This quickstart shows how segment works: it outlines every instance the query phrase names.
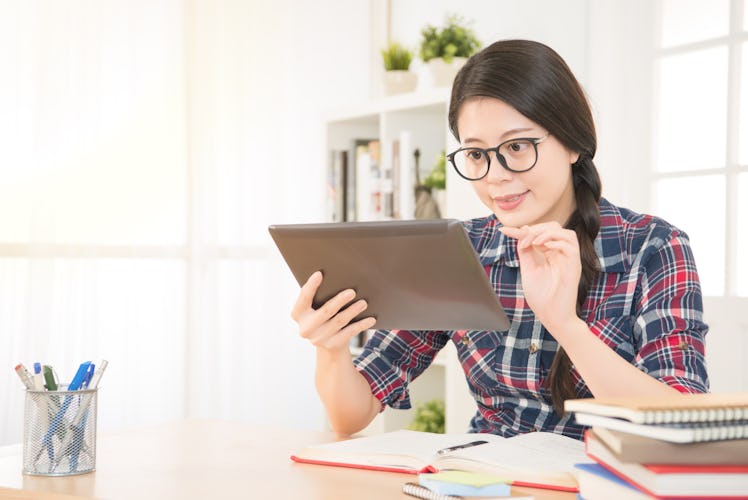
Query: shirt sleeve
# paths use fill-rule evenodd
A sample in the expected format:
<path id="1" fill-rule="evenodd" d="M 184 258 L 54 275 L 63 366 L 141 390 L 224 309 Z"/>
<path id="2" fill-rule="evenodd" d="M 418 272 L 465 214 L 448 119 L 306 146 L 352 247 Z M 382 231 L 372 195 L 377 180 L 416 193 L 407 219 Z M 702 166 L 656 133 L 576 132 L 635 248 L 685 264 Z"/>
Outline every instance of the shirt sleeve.
<path id="1" fill-rule="evenodd" d="M 638 313 L 635 319 L 634 334 L 638 349 L 634 362 L 645 372 L 682 392 L 692 393 L 708 391 L 709 384 L 705 360 L 705 336 L 709 328 L 703 321 L 702 297 L 698 274 L 688 238 L 683 232 L 670 228 L 665 238 L 660 239 L 661 244 L 654 244 L 643 258 L 638 301 Z"/>
<path id="2" fill-rule="evenodd" d="M 449 338 L 447 334 L 435 331 L 377 330 L 365 345 L 361 354 L 354 359 L 354 365 L 369 383 L 373 394 L 382 404 L 401 409 L 407 409 L 411 407 L 408 389 L 408 384 L 422 373 L 431 363 L 436 355 L 444 346 Z"/>

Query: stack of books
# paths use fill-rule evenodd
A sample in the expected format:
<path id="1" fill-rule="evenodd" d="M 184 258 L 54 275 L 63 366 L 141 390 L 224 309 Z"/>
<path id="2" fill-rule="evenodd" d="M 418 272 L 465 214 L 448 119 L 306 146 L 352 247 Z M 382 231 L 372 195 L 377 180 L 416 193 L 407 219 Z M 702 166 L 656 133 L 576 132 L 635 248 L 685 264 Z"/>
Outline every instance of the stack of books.
<path id="1" fill-rule="evenodd" d="M 579 464 L 577 468 L 580 496 L 583 500 L 654 498 L 669 499 L 748 498 L 748 393 L 726 394 L 679 394 L 669 398 L 596 398 L 567 400 L 565 406 L 566 412 L 572 412 L 577 423 L 590 427 L 585 434 L 585 451 L 594 464 Z"/>

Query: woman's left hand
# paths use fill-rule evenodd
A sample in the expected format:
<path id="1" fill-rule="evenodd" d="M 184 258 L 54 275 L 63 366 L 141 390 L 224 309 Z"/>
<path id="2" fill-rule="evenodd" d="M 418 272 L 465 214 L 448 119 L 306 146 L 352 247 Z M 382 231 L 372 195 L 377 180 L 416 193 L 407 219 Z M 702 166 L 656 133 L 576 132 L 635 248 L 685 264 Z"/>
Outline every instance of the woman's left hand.
<path id="1" fill-rule="evenodd" d="M 541 322 L 551 333 L 564 331 L 564 326 L 578 320 L 576 313 L 576 305 L 581 269 L 581 262 L 578 242 L 576 234 L 573 230 L 565 229 L 556 222 L 547 222 L 519 228 L 513 227 L 505 227 L 499 228 L 506 236 L 517 239 L 517 244 L 523 290 L 527 303 Z"/>

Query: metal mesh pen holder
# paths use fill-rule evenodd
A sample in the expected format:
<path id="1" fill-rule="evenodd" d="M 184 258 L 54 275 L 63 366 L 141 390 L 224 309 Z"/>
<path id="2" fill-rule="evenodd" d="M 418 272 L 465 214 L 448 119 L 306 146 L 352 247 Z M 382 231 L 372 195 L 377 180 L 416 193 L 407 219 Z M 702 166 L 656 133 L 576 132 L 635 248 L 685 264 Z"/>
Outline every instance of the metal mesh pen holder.
<path id="1" fill-rule="evenodd" d="M 26 391 L 24 414 L 23 459 L 23 473 L 32 475 L 63 476 L 87 473 L 95 470 L 96 450 L 97 389 L 70 391 Z"/>

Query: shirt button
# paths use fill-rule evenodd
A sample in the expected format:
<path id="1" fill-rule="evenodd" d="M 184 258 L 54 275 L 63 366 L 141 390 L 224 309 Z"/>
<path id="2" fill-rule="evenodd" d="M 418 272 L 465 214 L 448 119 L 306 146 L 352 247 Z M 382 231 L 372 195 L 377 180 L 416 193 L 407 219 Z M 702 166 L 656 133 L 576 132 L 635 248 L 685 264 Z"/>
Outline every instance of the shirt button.
<path id="1" fill-rule="evenodd" d="M 684 341 L 681 341 L 678 347 L 681 350 L 688 350 L 689 348 L 689 344 Z"/>
<path id="2" fill-rule="evenodd" d="M 531 355 L 537 352 L 538 350 L 538 346 L 537 344 L 533 342 L 529 347 L 528 349 Z"/>
<path id="3" fill-rule="evenodd" d="M 466 334 L 462 337 L 461 341 L 464 345 L 468 345 L 470 342 L 469 336 Z"/>

